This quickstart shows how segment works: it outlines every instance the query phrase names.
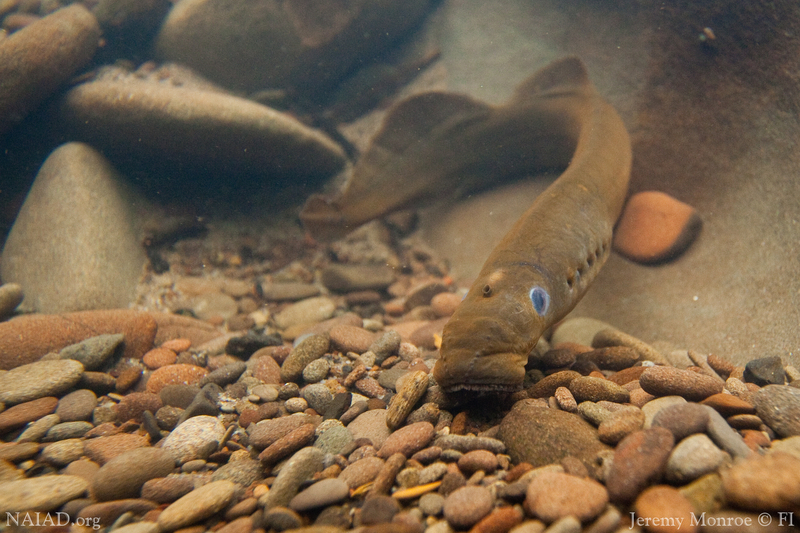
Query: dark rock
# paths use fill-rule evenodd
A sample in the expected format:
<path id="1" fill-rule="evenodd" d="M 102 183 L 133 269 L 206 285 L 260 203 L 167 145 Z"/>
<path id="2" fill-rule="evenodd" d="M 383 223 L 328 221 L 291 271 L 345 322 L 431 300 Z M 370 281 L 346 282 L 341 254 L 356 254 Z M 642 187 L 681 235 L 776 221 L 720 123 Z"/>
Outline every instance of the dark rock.
<path id="1" fill-rule="evenodd" d="M 772 384 L 777 385 L 783 385 L 785 382 L 785 373 L 782 361 L 779 356 L 768 357 L 751 360 L 746 364 L 743 379 L 747 382 L 753 383 L 760 386 L 764 386 Z"/>

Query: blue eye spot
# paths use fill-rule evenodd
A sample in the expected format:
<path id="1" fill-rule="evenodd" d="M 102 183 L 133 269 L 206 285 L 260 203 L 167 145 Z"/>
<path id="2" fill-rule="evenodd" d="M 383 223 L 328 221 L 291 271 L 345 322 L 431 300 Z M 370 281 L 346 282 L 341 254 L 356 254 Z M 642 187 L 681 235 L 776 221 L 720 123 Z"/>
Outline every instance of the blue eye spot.
<path id="1" fill-rule="evenodd" d="M 538 315 L 544 316 L 548 310 L 550 302 L 550 297 L 546 290 L 539 286 L 535 286 L 530 291 L 529 296 L 533 306 Z"/>

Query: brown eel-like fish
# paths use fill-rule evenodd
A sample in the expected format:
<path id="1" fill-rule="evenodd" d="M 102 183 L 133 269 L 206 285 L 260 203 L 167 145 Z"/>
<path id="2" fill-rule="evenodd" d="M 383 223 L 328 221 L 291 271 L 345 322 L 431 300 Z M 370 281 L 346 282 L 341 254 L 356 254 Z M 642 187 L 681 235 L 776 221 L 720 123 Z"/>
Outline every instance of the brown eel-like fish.
<path id="1" fill-rule="evenodd" d="M 567 58 L 550 65 L 530 80 L 538 89 L 530 102 L 545 115 L 552 112 L 555 119 L 547 122 L 555 142 L 575 147 L 571 161 L 560 177 L 539 196 L 492 252 L 466 296 L 444 328 L 439 360 L 434 369 L 434 377 L 443 390 L 513 391 L 522 385 L 527 359 L 542 333 L 572 310 L 588 288 L 610 253 L 612 229 L 622 209 L 627 192 L 631 165 L 631 143 L 622 120 L 611 106 L 599 96 L 589 80 L 584 66 L 577 58 Z"/>

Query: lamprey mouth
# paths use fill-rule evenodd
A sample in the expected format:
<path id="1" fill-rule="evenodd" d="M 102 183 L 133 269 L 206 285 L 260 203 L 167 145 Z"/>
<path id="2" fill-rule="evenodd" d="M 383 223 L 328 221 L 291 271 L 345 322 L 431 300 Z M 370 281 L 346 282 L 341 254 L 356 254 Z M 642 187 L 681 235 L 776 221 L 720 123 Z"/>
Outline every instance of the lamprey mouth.
<path id="1" fill-rule="evenodd" d="M 477 356 L 473 353 L 463 350 L 456 350 L 443 353 L 441 358 L 434 367 L 434 377 L 444 392 L 470 391 L 498 393 L 514 392 L 521 389 L 525 373 L 526 356 L 513 353 L 498 353 Z"/>

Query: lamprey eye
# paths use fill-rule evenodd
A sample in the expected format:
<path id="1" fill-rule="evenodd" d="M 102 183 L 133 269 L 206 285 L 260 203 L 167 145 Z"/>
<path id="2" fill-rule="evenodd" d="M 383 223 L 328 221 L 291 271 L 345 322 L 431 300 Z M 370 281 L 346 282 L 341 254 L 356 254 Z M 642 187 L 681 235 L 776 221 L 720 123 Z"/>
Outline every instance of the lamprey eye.
<path id="1" fill-rule="evenodd" d="M 533 306 L 538 315 L 543 316 L 547 313 L 550 302 L 550 297 L 546 290 L 539 286 L 535 286 L 530 291 L 529 296 Z"/>
<path id="2" fill-rule="evenodd" d="M 492 289 L 490 285 L 486 284 L 487 285 L 484 285 L 482 289 L 482 293 L 484 297 L 490 297 L 492 293 Z"/>

